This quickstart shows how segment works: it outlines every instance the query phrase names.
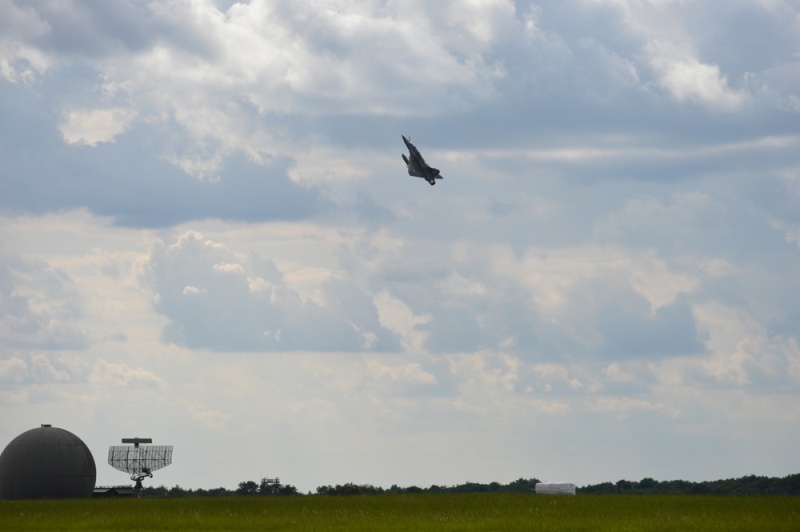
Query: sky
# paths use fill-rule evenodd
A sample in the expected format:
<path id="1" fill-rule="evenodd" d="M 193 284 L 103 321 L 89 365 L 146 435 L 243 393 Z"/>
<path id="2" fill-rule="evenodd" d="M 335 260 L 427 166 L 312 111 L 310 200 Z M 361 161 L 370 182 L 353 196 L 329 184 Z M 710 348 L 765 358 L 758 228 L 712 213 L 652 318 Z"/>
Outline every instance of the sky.
<path id="1" fill-rule="evenodd" d="M 460 0 L 152 1 L 0 0 L 0 444 L 45 423 L 76 433 L 95 455 L 98 485 L 125 484 L 127 476 L 107 466 L 107 448 L 135 435 L 174 447 L 174 462 L 145 483 L 207 489 L 275 476 L 305 492 L 330 483 L 423 486 L 536 478 L 584 485 L 621 479 L 712 480 L 750 475 L 783 476 L 800 472 L 800 3 L 795 0 Z M 444 178 L 433 187 L 406 173 L 401 135 L 407 135 Z"/>

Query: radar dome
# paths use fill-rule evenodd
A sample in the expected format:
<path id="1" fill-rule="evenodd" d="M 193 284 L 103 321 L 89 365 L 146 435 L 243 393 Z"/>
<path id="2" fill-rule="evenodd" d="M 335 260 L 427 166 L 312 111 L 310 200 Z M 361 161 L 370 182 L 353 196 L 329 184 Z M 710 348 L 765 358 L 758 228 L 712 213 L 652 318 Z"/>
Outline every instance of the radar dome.
<path id="1" fill-rule="evenodd" d="M 0 455 L 0 499 L 41 499 L 88 498 L 92 496 L 96 478 L 96 469 L 93 457 L 89 449 L 80 438 L 66 430 L 43 424 L 41 427 L 24 432 L 9 443 Z"/>

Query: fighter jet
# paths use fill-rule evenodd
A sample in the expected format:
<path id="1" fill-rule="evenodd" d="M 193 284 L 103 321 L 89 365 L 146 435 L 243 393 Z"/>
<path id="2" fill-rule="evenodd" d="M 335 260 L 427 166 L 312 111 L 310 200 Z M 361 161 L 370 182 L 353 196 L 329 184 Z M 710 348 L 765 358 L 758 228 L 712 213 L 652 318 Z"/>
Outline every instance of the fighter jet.
<path id="1" fill-rule="evenodd" d="M 404 142 L 409 150 L 410 159 L 403 153 L 402 157 L 407 166 L 408 174 L 412 176 L 423 178 L 428 181 L 431 185 L 435 185 L 437 179 L 443 179 L 438 169 L 429 166 L 421 155 L 416 147 L 404 136 L 402 136 Z"/>

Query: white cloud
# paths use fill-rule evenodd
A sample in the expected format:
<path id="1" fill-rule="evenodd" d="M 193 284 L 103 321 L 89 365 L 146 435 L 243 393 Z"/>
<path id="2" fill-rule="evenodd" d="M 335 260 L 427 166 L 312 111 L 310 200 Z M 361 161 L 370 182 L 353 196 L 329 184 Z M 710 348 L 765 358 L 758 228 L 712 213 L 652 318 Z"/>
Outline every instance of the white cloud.
<path id="1" fill-rule="evenodd" d="M 679 411 L 672 411 L 666 405 L 645 400 L 627 397 L 619 398 L 614 398 L 608 397 L 598 399 L 587 404 L 588 409 L 592 411 L 616 413 L 621 419 L 625 419 L 635 413 L 644 412 L 665 412 L 669 415 L 680 415 Z"/>
<path id="2" fill-rule="evenodd" d="M 25 361 L 20 358 L 15 357 L 0 359 L 0 381 L 5 383 L 9 382 L 18 383 L 22 382 L 28 374 L 28 366 Z"/>
<path id="3" fill-rule="evenodd" d="M 232 417 L 229 413 L 219 409 L 209 409 L 198 403 L 195 403 L 189 406 L 190 417 L 197 422 L 202 427 L 207 430 L 217 431 L 223 429 L 228 421 Z"/>
<path id="4" fill-rule="evenodd" d="M 81 328 L 80 320 L 84 312 L 82 298 L 74 283 L 62 270 L 37 261 L 32 261 L 0 251 L 3 261 L 0 265 L 0 345 L 36 347 L 41 349 L 84 346 L 87 340 L 85 331 Z"/>
<path id="5" fill-rule="evenodd" d="M 451 367 L 451 371 L 459 377 L 465 390 L 471 393 L 490 394 L 501 392 L 515 392 L 516 384 L 519 379 L 520 360 L 510 355 L 503 353 L 477 352 L 479 353 L 452 355 L 447 357 Z"/>
<path id="6" fill-rule="evenodd" d="M 115 137 L 124 132 L 131 124 L 138 114 L 135 110 L 123 108 L 112 108 L 110 109 L 76 110 L 67 113 L 64 121 L 61 125 L 60 129 L 65 141 L 70 144 L 85 144 L 93 147 L 100 143 L 109 142 L 114 142 Z"/>
<path id="7" fill-rule="evenodd" d="M 479 282 L 470 280 L 454 272 L 444 281 L 436 286 L 443 294 L 454 297 L 468 296 L 473 295 L 482 295 L 486 292 L 486 288 Z"/>
<path id="8" fill-rule="evenodd" d="M 160 388 L 167 386 L 165 380 L 151 372 L 140 367 L 134 368 L 125 363 L 115 363 L 100 359 L 96 362 L 92 370 L 90 377 L 90 382 L 100 385 L 106 385 L 126 387 L 145 388 L 155 387 Z"/>
<path id="9" fill-rule="evenodd" d="M 425 341 L 428 335 L 416 326 L 429 323 L 431 316 L 423 315 L 415 315 L 412 309 L 402 301 L 394 297 L 385 290 L 375 296 L 374 300 L 378 311 L 378 315 L 381 325 L 398 334 L 402 339 L 405 350 L 412 352 L 419 352 L 423 350 Z"/>
<path id="10" fill-rule="evenodd" d="M 549 392 L 554 390 L 553 385 L 559 386 L 566 385 L 569 389 L 577 391 L 583 389 L 584 385 L 579 378 L 570 375 L 569 371 L 566 367 L 555 364 L 535 364 L 530 367 L 531 372 L 543 383 L 536 387 L 541 387 L 542 391 Z"/>
<path id="11" fill-rule="evenodd" d="M 798 340 L 796 336 L 769 334 L 761 322 L 741 310 L 718 304 L 705 304 L 697 307 L 698 324 L 706 338 L 706 345 L 710 354 L 705 360 L 698 361 L 699 370 L 720 383 L 742 386 L 752 385 L 760 388 L 766 383 L 775 386 L 784 386 L 788 383 L 796 383 L 798 378 L 797 370 L 800 353 L 797 346 Z"/>
<path id="12" fill-rule="evenodd" d="M 734 111 L 740 109 L 748 100 L 747 94 L 742 91 L 737 91 L 730 88 L 726 77 L 722 74 L 718 65 L 703 63 L 697 58 L 675 46 L 668 43 L 654 42 L 649 46 L 650 62 L 658 78 L 658 83 L 670 93 L 677 101 L 694 101 L 727 111 Z"/>
<path id="13" fill-rule="evenodd" d="M 17 6 L 13 1 L 6 0 L 0 4 L 0 54 L 0 76 L 11 83 L 33 83 L 54 64 L 54 59 L 36 47 L 25 44 L 25 40 L 34 40 L 49 34 L 51 30 L 50 25 L 39 17 L 34 8 L 30 6 L 22 7 Z"/>
<path id="14" fill-rule="evenodd" d="M 385 349 L 387 345 L 393 345 L 393 335 L 379 322 L 378 313 L 371 296 L 350 280 L 332 277 L 323 272 L 301 269 L 285 274 L 279 271 L 273 262 L 253 256 L 246 260 L 224 246 L 189 230 L 168 247 L 162 243 L 154 248 L 151 258 L 151 278 L 157 297 L 157 307 L 170 321 L 164 332 L 165 339 L 176 344 L 217 349 L 223 346 L 235 345 L 241 350 L 291 350 L 312 348 L 329 350 L 350 349 Z M 292 287 L 299 286 L 305 296 Z"/>
<path id="15" fill-rule="evenodd" d="M 202 294 L 206 292 L 206 290 L 189 285 L 188 285 L 183 288 L 182 294 L 185 296 L 190 296 Z"/>
<path id="16" fill-rule="evenodd" d="M 214 271 L 219 272 L 237 274 L 242 274 L 244 270 L 242 266 L 238 264 L 234 263 L 219 263 L 221 264 L 216 264 L 212 267 Z"/>
<path id="17" fill-rule="evenodd" d="M 368 360 L 367 365 L 369 373 L 376 379 L 380 380 L 385 379 L 391 382 L 400 382 L 412 384 L 420 384 L 435 385 L 437 382 L 435 376 L 425 371 L 420 363 L 413 363 L 400 366 L 391 366 L 383 364 L 377 360 Z"/>
<path id="18" fill-rule="evenodd" d="M 56 368 L 50 361 L 47 356 L 40 354 L 36 354 L 31 357 L 31 366 L 30 370 L 33 379 L 38 382 L 58 382 L 70 380 L 70 376 L 66 371 Z"/>

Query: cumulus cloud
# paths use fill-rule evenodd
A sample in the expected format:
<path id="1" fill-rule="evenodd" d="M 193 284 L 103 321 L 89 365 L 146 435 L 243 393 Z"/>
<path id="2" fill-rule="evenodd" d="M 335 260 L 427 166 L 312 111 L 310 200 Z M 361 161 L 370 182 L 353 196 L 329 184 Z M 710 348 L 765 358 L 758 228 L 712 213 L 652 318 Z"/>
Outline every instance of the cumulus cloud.
<path id="1" fill-rule="evenodd" d="M 635 413 L 658 412 L 665 412 L 669 415 L 679 415 L 679 412 L 670 412 L 669 408 L 665 405 L 641 399 L 626 397 L 624 398 L 600 398 L 593 402 L 589 403 L 588 407 L 591 411 L 616 413 L 621 419 L 625 419 Z"/>
<path id="2" fill-rule="evenodd" d="M 245 220 L 310 216 L 329 207 L 306 188 L 385 176 L 382 164 L 390 141 L 415 120 L 439 117 L 443 126 L 429 130 L 436 142 L 502 147 L 540 137 L 545 128 L 560 136 L 558 117 L 574 108 L 584 131 L 636 127 L 638 137 L 663 133 L 670 110 L 692 102 L 713 109 L 738 110 L 758 94 L 788 104 L 798 87 L 771 81 L 779 76 L 759 49 L 744 72 L 719 53 L 720 47 L 694 33 L 694 19 L 707 20 L 720 16 L 737 24 L 748 14 L 741 6 L 716 10 L 678 3 L 602 2 L 545 2 L 529 6 L 500 0 L 492 2 L 389 3 L 359 2 L 327 3 L 303 2 L 281 7 L 265 1 L 221 5 L 208 1 L 187 4 L 123 3 L 113 7 L 70 2 L 21 7 L 7 1 L 2 8 L 10 31 L 4 33 L 7 77 L 18 78 L 35 63 L 18 60 L 19 53 L 37 54 L 74 76 L 77 82 L 62 87 L 58 78 L 37 80 L 44 94 L 60 94 L 53 114 L 22 112 L 41 140 L 56 127 L 69 148 L 46 144 L 42 161 L 33 164 L 22 156 L 25 142 L 12 143 L 2 155 L 16 185 L 4 202 L 34 212 L 85 206 L 130 225 L 165 225 L 207 216 Z M 796 44 L 786 23 L 791 11 L 785 7 L 752 9 L 765 33 L 772 31 L 783 50 Z M 458 126 L 458 120 L 480 121 L 488 116 L 505 125 L 487 137 L 476 128 Z M 30 106 L 27 88 L 3 94 L 10 108 Z M 124 169 L 108 170 L 117 156 L 125 159 Z M 185 182 L 175 172 L 188 174 L 203 183 Z M 653 87 L 676 100 L 665 104 Z M 697 132 L 709 122 L 697 115 Z M 721 26 L 720 36 L 729 36 L 731 29 Z"/>
<path id="3" fill-rule="evenodd" d="M 219 409 L 208 408 L 198 403 L 194 403 L 188 407 L 191 418 L 199 424 L 204 429 L 213 431 L 222 430 L 231 416 L 229 413 Z"/>
<path id="4" fill-rule="evenodd" d="M 705 64 L 695 57 L 664 43 L 655 42 L 650 45 L 649 53 L 651 57 L 650 62 L 657 75 L 658 83 L 679 101 L 694 101 L 727 111 L 738 110 L 746 101 L 746 96 L 743 92 L 733 90 L 729 87 L 727 78 L 721 73 L 718 65 L 711 64 Z"/>
<path id="5" fill-rule="evenodd" d="M 88 370 L 84 362 L 77 358 L 34 352 L 27 355 L 7 355 L 0 359 L 0 382 L 4 388 L 14 388 L 19 385 L 31 384 L 42 385 L 65 383 L 77 383 L 86 381 Z"/>
<path id="6" fill-rule="evenodd" d="M 382 380 L 387 380 L 391 382 L 397 382 L 413 384 L 425 384 L 432 385 L 437 383 L 436 377 L 430 373 L 426 372 L 419 363 L 413 363 L 400 366 L 391 366 L 383 364 L 377 360 L 371 360 L 367 362 L 368 371 L 375 379 Z"/>
<path id="7" fill-rule="evenodd" d="M 97 361 L 92 370 L 90 377 L 90 381 L 95 384 L 137 388 L 166 387 L 166 382 L 162 378 L 147 370 L 140 367 L 132 368 L 128 364 L 111 362 L 102 359 Z"/>
<path id="8" fill-rule="evenodd" d="M 51 29 L 48 23 L 40 17 L 33 6 L 20 7 L 10 0 L 0 4 L 0 9 L 3 14 L 0 25 L 0 74 L 6 80 L 13 83 L 32 83 L 52 66 L 53 60 L 46 54 L 34 45 L 30 44 L 30 40 L 36 40 L 49 34 Z"/>
<path id="9" fill-rule="evenodd" d="M 122 108 L 114 108 L 110 109 L 80 110 L 69 112 L 60 128 L 66 142 L 71 144 L 82 143 L 93 147 L 102 142 L 113 142 L 115 137 L 126 130 L 137 114 L 134 110 Z"/>
<path id="10" fill-rule="evenodd" d="M 195 232 L 187 232 L 171 245 L 160 244 L 152 250 L 150 277 L 157 297 L 156 308 L 171 320 L 164 332 L 164 340 L 182 345 L 215 349 L 231 349 L 249 351 L 284 351 L 316 349 L 327 351 L 348 350 L 383 350 L 397 345 L 394 335 L 381 324 L 372 296 L 351 281 L 326 273 L 314 290 L 316 297 L 304 297 L 290 285 L 298 282 L 297 275 L 291 280 L 270 260 L 238 255 L 221 244 L 212 241 Z"/>
<path id="11" fill-rule="evenodd" d="M 75 349 L 84 347 L 88 340 L 79 322 L 83 315 L 82 298 L 76 286 L 64 272 L 40 262 L 34 262 L 6 253 L 0 252 L 2 259 L 0 266 L 0 345 L 7 347 L 21 347 L 45 349 Z"/>
<path id="12" fill-rule="evenodd" d="M 28 372 L 28 366 L 26 362 L 20 358 L 16 357 L 6 358 L 0 359 L 0 379 L 4 383 L 19 383 L 23 381 Z"/>

